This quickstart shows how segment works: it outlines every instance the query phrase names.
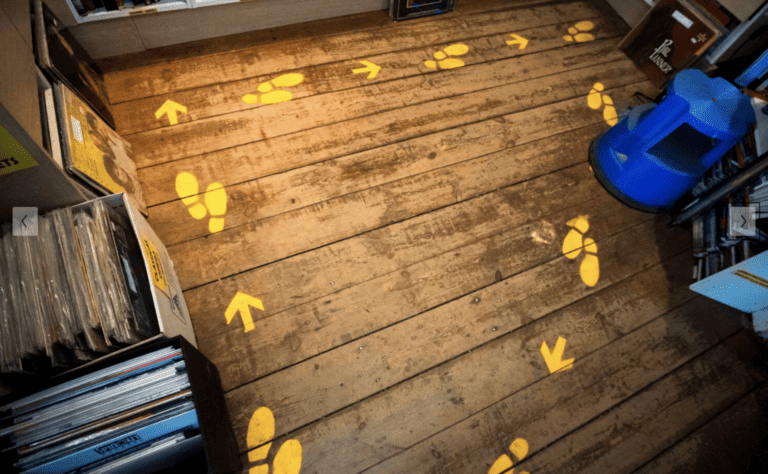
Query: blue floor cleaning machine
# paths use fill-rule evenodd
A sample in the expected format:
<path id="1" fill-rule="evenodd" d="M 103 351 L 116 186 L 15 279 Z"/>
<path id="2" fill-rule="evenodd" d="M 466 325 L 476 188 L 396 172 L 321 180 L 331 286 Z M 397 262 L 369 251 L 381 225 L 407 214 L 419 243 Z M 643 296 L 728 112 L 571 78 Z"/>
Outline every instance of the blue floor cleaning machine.
<path id="1" fill-rule="evenodd" d="M 698 179 L 745 135 L 756 119 L 748 96 L 723 78 L 710 78 L 699 70 L 691 69 L 679 72 L 668 86 L 666 96 L 659 104 L 645 104 L 634 108 L 615 126 L 593 140 L 589 152 L 589 159 L 596 178 L 609 193 L 626 205 L 646 212 L 662 212 L 670 209 L 677 200 L 693 187 Z"/>

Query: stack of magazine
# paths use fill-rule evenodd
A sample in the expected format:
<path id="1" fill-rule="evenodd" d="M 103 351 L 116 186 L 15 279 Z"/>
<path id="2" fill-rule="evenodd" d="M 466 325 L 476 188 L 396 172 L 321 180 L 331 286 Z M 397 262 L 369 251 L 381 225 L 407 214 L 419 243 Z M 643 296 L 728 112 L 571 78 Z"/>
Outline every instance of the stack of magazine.
<path id="1" fill-rule="evenodd" d="M 127 219 L 98 199 L 78 206 L 53 211 L 38 217 L 38 236 L 14 236 L 10 225 L 5 223 L 0 234 L 0 350 L 0 370 L 7 372 L 46 372 L 53 367 L 72 367 L 120 347 L 140 341 L 160 333 L 141 250 Z"/>
<path id="2" fill-rule="evenodd" d="M 202 452 L 203 442 L 184 355 L 180 348 L 164 347 L 70 381 L 14 402 L 0 408 L 0 441 L 6 456 L 14 455 L 13 465 L 20 473 L 144 473 L 155 472 Z"/>

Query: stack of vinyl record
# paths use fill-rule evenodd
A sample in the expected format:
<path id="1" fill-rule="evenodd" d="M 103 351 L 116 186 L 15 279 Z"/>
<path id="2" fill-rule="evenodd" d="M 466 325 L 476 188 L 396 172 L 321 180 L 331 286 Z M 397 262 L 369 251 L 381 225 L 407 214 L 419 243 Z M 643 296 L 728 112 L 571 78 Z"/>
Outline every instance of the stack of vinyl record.
<path id="1" fill-rule="evenodd" d="M 45 83 L 43 94 L 45 102 L 42 114 L 52 157 L 66 170 L 90 191 L 96 195 L 106 195 L 125 192 L 131 194 L 142 213 L 147 215 L 146 205 L 138 178 L 131 145 L 116 132 L 114 120 L 109 103 L 102 73 L 98 66 L 42 0 L 34 0 L 34 39 L 36 60 L 44 76 L 40 81 Z"/>
<path id="2" fill-rule="evenodd" d="M 70 208 L 56 210 L 38 218 L 38 236 L 14 236 L 10 225 L 5 223 L 0 234 L 0 349 L 0 370 L 7 372 L 17 371 L 46 372 L 52 367 L 71 367 L 122 346 L 138 342 L 159 332 L 156 314 L 152 302 L 148 279 L 139 245 L 127 219 L 97 200 Z"/>
<path id="3" fill-rule="evenodd" d="M 1 407 L 0 440 L 4 452 L 15 454 L 14 466 L 20 473 L 148 473 L 173 465 L 178 461 L 202 455 L 203 445 L 198 417 L 182 348 L 164 347 L 83 376 Z"/>
<path id="4" fill-rule="evenodd" d="M 127 2 L 124 0 L 71 0 L 74 8 L 82 17 L 90 13 L 94 13 L 104 11 L 115 11 L 127 7 L 146 5 L 157 3 L 162 0 L 128 0 Z"/>

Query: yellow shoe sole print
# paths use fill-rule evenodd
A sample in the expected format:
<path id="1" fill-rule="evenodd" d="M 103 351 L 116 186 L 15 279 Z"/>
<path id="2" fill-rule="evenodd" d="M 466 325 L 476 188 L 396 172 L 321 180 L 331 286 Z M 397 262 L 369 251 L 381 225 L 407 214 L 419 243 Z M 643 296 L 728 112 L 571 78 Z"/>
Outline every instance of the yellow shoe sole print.
<path id="1" fill-rule="evenodd" d="M 589 228 L 589 224 L 586 216 L 580 216 L 569 221 L 567 225 L 571 228 L 564 240 L 562 251 L 565 256 L 570 259 L 576 259 L 584 250 L 584 257 L 580 266 L 580 275 L 582 280 L 587 286 L 592 287 L 596 285 L 599 279 L 599 261 L 597 255 L 597 246 L 593 239 L 583 237 Z"/>
<path id="2" fill-rule="evenodd" d="M 563 36 L 563 40 L 570 42 L 585 42 L 592 41 L 596 38 L 591 34 L 587 32 L 594 29 L 594 24 L 589 21 L 582 21 L 573 26 L 568 29 L 568 35 Z"/>
<path id="3" fill-rule="evenodd" d="M 275 435 L 275 420 L 272 411 L 266 407 L 260 407 L 253 414 L 249 422 L 247 437 L 247 445 L 250 450 L 248 456 L 250 463 L 262 462 L 267 459 L 268 453 L 272 445 L 270 441 Z M 291 439 L 281 445 L 273 461 L 272 474 L 299 474 L 302 463 L 302 448 L 299 440 Z M 249 474 L 269 474 L 269 464 L 261 464 L 249 468 Z"/>
<path id="4" fill-rule="evenodd" d="M 210 214 L 209 227 L 209 231 L 212 233 L 220 232 L 224 227 L 224 215 L 226 214 L 227 200 L 226 191 L 221 183 L 213 183 L 208 186 L 201 202 L 199 194 L 199 183 L 195 176 L 187 172 L 183 172 L 177 175 L 175 185 L 177 193 L 181 199 L 182 203 L 186 205 L 193 218 L 200 220 Z"/>
<path id="5" fill-rule="evenodd" d="M 462 44 L 453 44 L 437 52 L 433 55 L 437 61 L 428 60 L 424 63 L 426 67 L 433 69 L 451 69 L 461 67 L 465 65 L 463 60 L 453 57 L 448 56 L 460 56 L 466 54 L 469 50 L 469 46 Z"/>
<path id="6" fill-rule="evenodd" d="M 598 110 L 602 107 L 603 109 L 603 118 L 608 125 L 613 126 L 618 123 L 618 116 L 612 100 L 607 94 L 602 94 L 605 88 L 602 83 L 595 83 L 587 98 L 588 105 L 591 109 Z"/>
<path id="7" fill-rule="evenodd" d="M 257 89 L 260 94 L 246 94 L 242 99 L 245 103 L 252 104 L 258 104 L 260 99 L 263 105 L 275 104 L 289 101 L 293 99 L 293 93 L 285 90 L 275 89 L 277 87 L 288 87 L 295 86 L 303 82 L 304 78 L 303 74 L 293 73 L 288 73 L 280 76 L 272 80 L 260 84 Z"/>
<path id="8" fill-rule="evenodd" d="M 514 474 L 514 469 L 507 471 L 508 469 L 512 468 L 514 464 L 511 458 L 506 453 L 497 459 L 489 470 L 487 474 L 499 474 L 503 473 L 508 474 Z M 510 444 L 509 449 L 512 454 L 518 461 L 522 461 L 528 453 L 529 447 L 527 441 L 521 438 L 517 438 Z M 524 470 L 517 474 L 527 474 Z"/>

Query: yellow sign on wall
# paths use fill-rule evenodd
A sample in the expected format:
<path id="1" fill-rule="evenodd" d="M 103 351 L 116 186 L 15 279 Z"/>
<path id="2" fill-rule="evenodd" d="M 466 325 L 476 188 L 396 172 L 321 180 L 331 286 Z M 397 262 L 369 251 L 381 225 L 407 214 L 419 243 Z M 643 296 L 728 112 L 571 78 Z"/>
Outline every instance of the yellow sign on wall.
<path id="1" fill-rule="evenodd" d="M 9 174 L 24 169 L 33 167 L 39 165 L 36 161 L 26 149 L 4 128 L 0 125 L 0 175 Z"/>

